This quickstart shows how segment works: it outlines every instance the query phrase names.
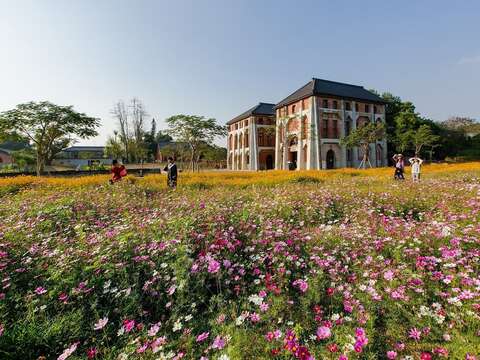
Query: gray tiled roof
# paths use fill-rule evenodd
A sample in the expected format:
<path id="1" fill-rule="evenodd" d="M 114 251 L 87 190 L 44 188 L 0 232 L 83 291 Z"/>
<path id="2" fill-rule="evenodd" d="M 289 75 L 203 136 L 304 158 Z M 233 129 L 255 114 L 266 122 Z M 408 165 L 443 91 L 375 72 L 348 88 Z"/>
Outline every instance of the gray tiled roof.
<path id="1" fill-rule="evenodd" d="M 72 146 L 63 150 L 65 152 L 69 152 L 88 151 L 104 151 L 105 147 L 103 146 Z"/>
<path id="2" fill-rule="evenodd" d="M 229 125 L 238 121 L 244 119 L 253 115 L 262 115 L 271 116 L 275 115 L 275 104 L 265 103 L 259 103 L 259 104 L 251 108 L 245 112 L 226 123 Z"/>
<path id="3" fill-rule="evenodd" d="M 361 86 L 314 78 L 296 91 L 281 101 L 276 106 L 276 108 L 281 107 L 313 95 L 327 95 L 354 100 L 359 100 L 382 104 L 386 103 L 384 100 L 375 94 L 365 89 Z"/>

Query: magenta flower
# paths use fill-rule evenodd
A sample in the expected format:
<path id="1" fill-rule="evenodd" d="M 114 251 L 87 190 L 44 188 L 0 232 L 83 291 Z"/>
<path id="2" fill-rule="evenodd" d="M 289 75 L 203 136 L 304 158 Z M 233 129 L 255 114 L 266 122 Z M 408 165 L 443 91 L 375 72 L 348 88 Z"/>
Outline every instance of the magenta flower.
<path id="1" fill-rule="evenodd" d="M 387 354 L 387 358 L 391 360 L 394 359 L 396 359 L 397 355 L 397 352 L 393 351 L 388 351 Z"/>
<path id="2" fill-rule="evenodd" d="M 317 329 L 317 338 L 321 340 L 329 338 L 331 336 L 331 332 L 330 328 L 329 328 L 325 326 L 322 326 Z"/>
<path id="3" fill-rule="evenodd" d="M 252 313 L 250 316 L 250 320 L 254 323 L 258 322 L 259 320 L 260 322 L 260 316 L 256 313 Z"/>
<path id="4" fill-rule="evenodd" d="M 208 272 L 211 273 L 217 273 L 219 271 L 220 267 L 220 263 L 217 261 L 213 259 L 209 261 L 208 268 Z"/>
<path id="5" fill-rule="evenodd" d="M 421 335 L 421 331 L 420 331 L 414 327 L 415 328 L 411 328 L 408 335 L 409 337 L 417 341 L 420 340 Z"/>
<path id="6" fill-rule="evenodd" d="M 123 321 L 123 327 L 126 333 L 130 332 L 135 326 L 135 320 L 129 320 L 127 319 Z"/>
<path id="7" fill-rule="evenodd" d="M 48 291 L 43 287 L 38 287 L 35 289 L 35 293 L 38 295 L 41 295 L 46 293 Z"/>
<path id="8" fill-rule="evenodd" d="M 219 350 L 224 348 L 226 343 L 224 339 L 222 337 L 218 336 L 214 339 L 212 346 L 213 349 L 219 349 Z"/>
<path id="9" fill-rule="evenodd" d="M 201 342 L 207 339 L 209 335 L 209 332 L 204 332 L 197 336 L 196 340 L 197 344 L 199 342 Z"/>
<path id="10" fill-rule="evenodd" d="M 305 281 L 301 279 L 297 279 L 291 284 L 294 286 L 298 287 L 301 292 L 304 293 L 307 291 L 308 287 L 308 283 Z"/>

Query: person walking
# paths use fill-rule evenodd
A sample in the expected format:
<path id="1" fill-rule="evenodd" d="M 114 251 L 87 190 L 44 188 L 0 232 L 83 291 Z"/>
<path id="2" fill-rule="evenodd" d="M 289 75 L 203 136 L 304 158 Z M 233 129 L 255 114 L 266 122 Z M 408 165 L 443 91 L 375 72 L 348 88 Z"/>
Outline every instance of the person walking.
<path id="1" fill-rule="evenodd" d="M 167 172 L 167 186 L 172 189 L 176 189 L 177 183 L 178 174 L 177 170 L 177 166 L 174 161 L 173 157 L 168 157 L 168 163 L 163 170 Z"/>
<path id="2" fill-rule="evenodd" d="M 397 180 L 404 180 L 404 168 L 405 164 L 404 163 L 404 159 L 402 154 L 395 154 L 393 157 L 393 159 L 395 163 L 395 168 L 394 179 Z"/>
<path id="3" fill-rule="evenodd" d="M 414 157 L 409 159 L 411 166 L 412 181 L 415 182 L 419 182 L 420 180 L 421 164 L 422 166 L 423 161 L 422 159 L 416 156 Z"/>

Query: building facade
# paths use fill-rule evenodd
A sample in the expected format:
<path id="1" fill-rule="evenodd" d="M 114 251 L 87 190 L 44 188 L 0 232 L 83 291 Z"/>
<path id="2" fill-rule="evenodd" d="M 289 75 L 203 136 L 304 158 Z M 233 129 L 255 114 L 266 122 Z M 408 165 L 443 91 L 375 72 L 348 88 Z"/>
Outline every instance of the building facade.
<path id="1" fill-rule="evenodd" d="M 236 170 L 259 170 L 273 168 L 264 157 L 266 153 L 270 162 L 273 157 L 274 169 L 328 169 L 348 167 L 357 167 L 364 157 L 359 148 L 348 149 L 340 144 L 340 139 L 358 127 L 369 122 L 385 122 L 385 102 L 379 97 L 360 86 L 347 84 L 314 78 L 302 87 L 275 105 L 262 103 L 230 121 L 227 147 L 228 151 L 229 169 Z M 387 166 L 387 144 L 386 139 L 370 144 L 370 164 L 375 167 Z M 274 135 L 266 144 L 263 130 Z M 267 117 L 269 125 L 262 125 Z M 268 113 L 273 106 L 274 115 Z M 258 124 L 259 119 L 262 124 Z"/>
<path id="2" fill-rule="evenodd" d="M 58 165 L 70 167 L 89 166 L 93 164 L 99 164 L 110 165 L 113 159 L 105 154 L 105 147 L 101 146 L 73 146 L 63 150 L 63 151 L 56 155 L 52 163 L 54 165 Z"/>
<path id="3" fill-rule="evenodd" d="M 227 168 L 234 170 L 267 170 L 275 168 L 275 104 L 260 103 L 227 123 L 228 129 L 227 152 Z"/>

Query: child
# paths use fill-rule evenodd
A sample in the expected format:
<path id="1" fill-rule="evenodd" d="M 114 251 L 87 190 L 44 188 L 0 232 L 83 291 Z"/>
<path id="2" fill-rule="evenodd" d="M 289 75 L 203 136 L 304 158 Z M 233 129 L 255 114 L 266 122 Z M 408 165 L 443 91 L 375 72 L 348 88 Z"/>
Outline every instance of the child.
<path id="1" fill-rule="evenodd" d="M 167 171 L 167 183 L 168 187 L 174 190 L 176 189 L 177 181 L 177 167 L 174 161 L 173 157 L 169 157 L 167 166 L 162 170 Z"/>
<path id="2" fill-rule="evenodd" d="M 118 160 L 113 160 L 112 163 L 111 174 L 112 172 L 112 179 L 109 180 L 110 184 L 112 184 L 116 182 L 121 181 L 122 177 L 126 176 L 127 174 L 126 168 L 123 164 L 119 164 Z"/>
<path id="3" fill-rule="evenodd" d="M 395 163 L 395 170 L 394 179 L 397 180 L 404 180 L 404 162 L 403 155 L 401 154 L 397 154 L 393 156 L 393 159 Z"/>
<path id="4" fill-rule="evenodd" d="M 420 181 L 421 164 L 423 163 L 423 160 L 415 156 L 414 158 L 410 158 L 409 161 L 411 165 L 412 171 L 411 169 L 413 183 L 414 182 L 416 182 Z"/>

